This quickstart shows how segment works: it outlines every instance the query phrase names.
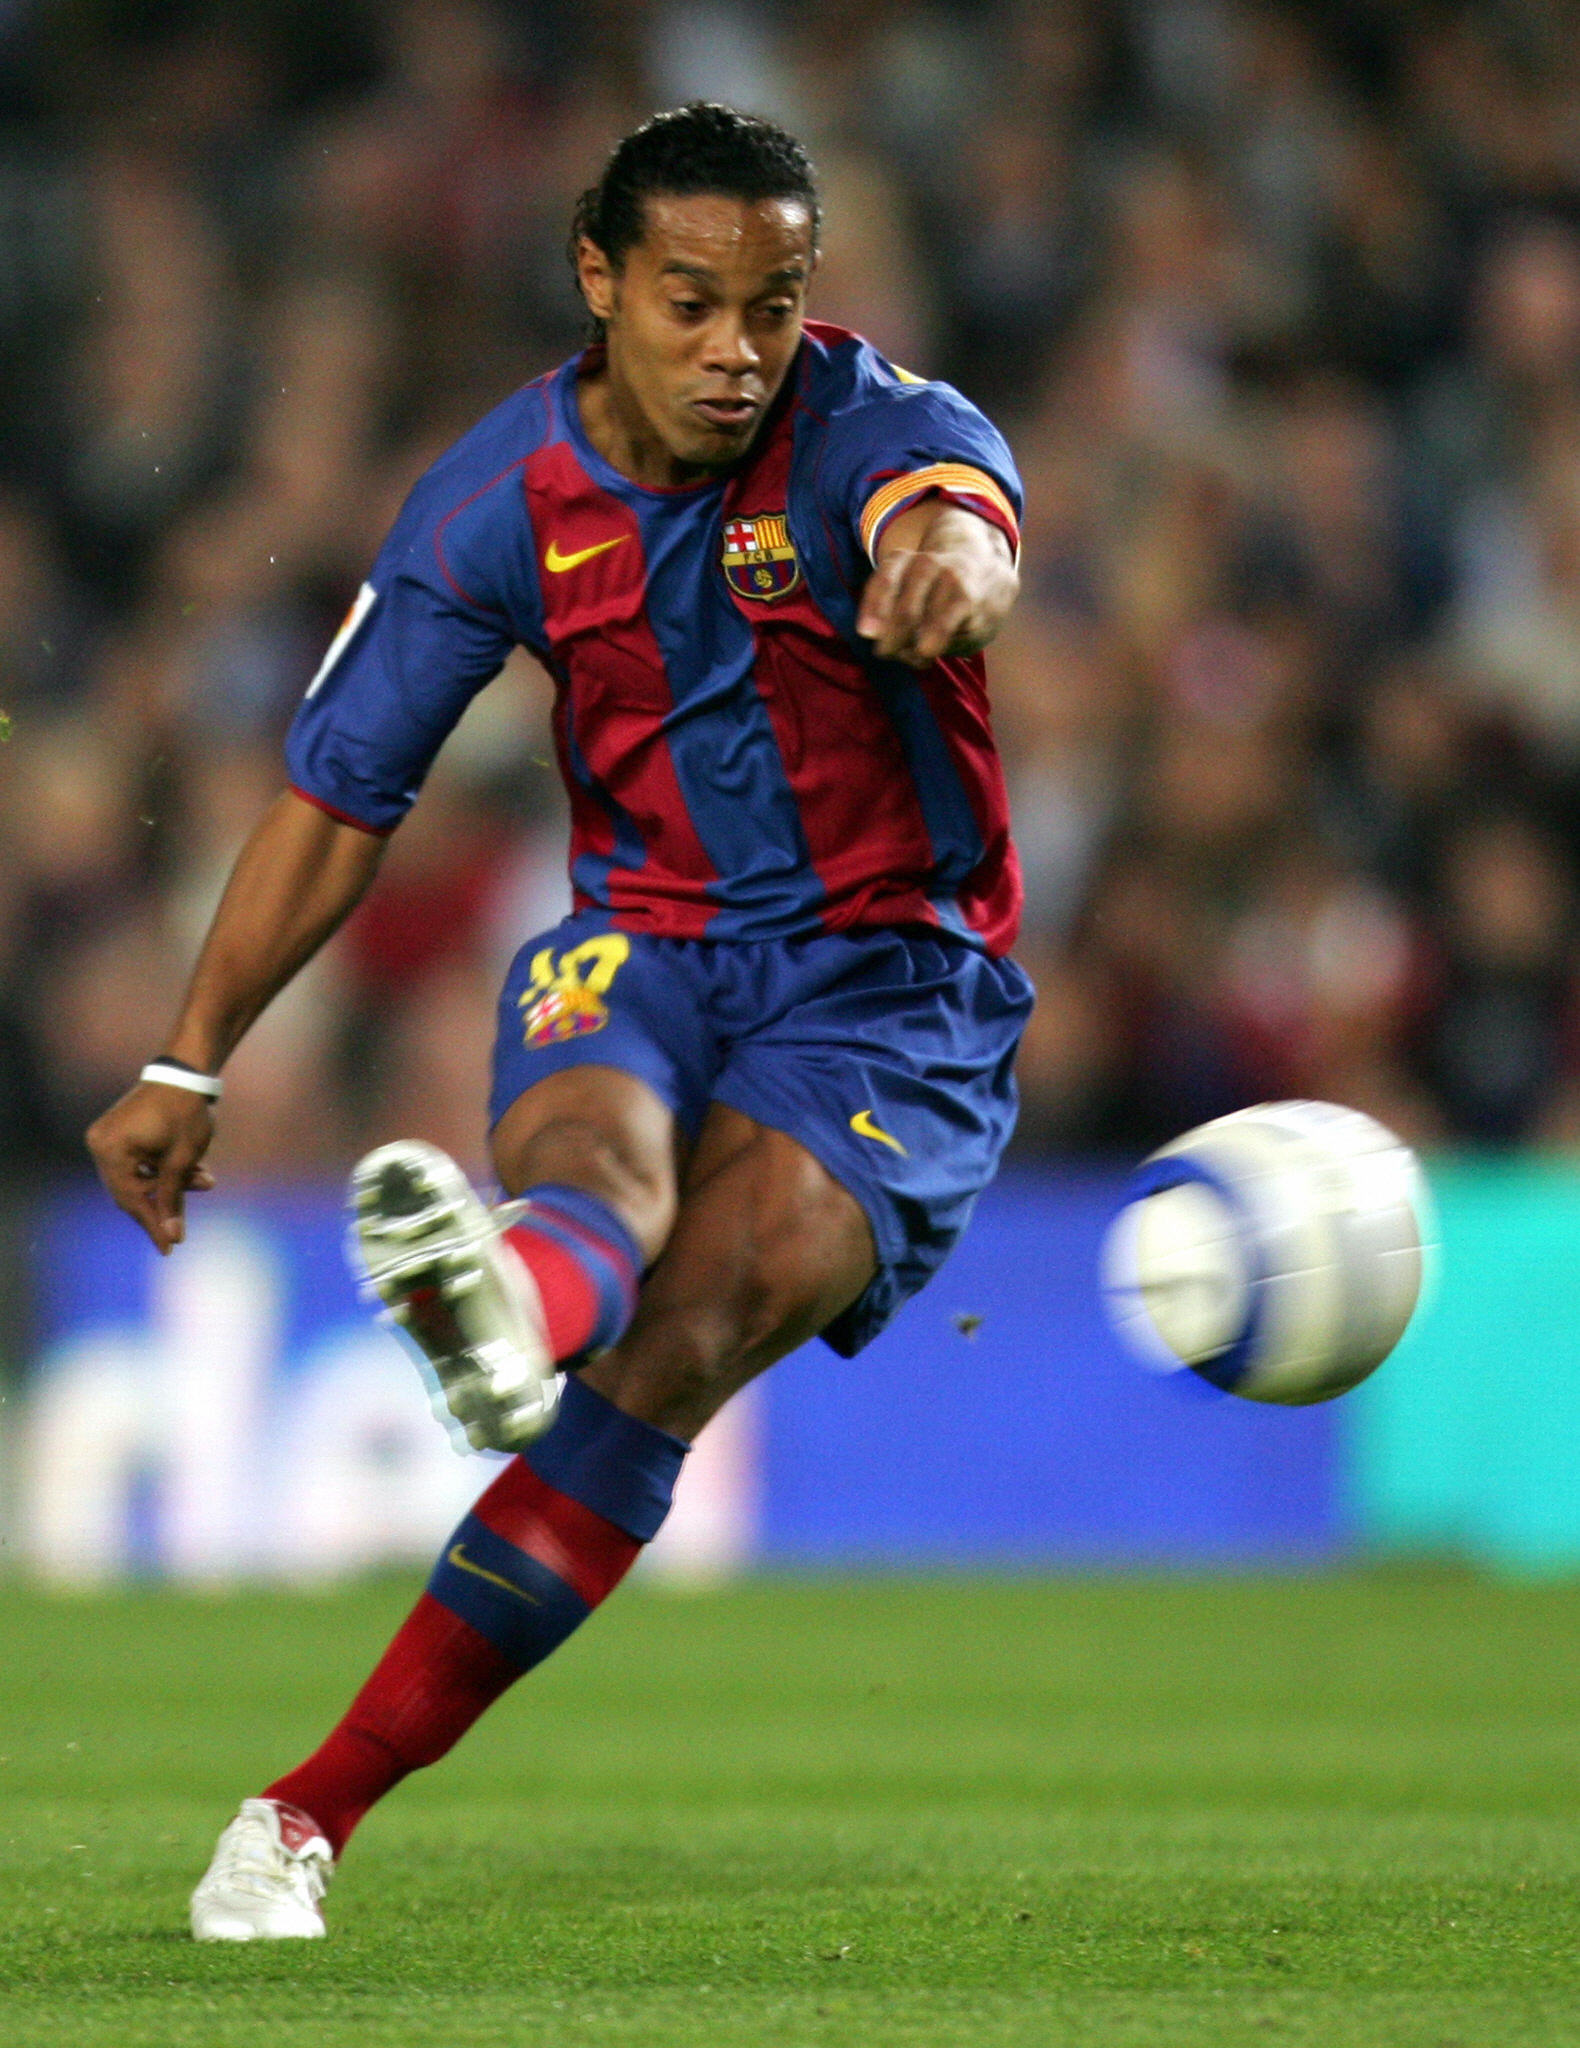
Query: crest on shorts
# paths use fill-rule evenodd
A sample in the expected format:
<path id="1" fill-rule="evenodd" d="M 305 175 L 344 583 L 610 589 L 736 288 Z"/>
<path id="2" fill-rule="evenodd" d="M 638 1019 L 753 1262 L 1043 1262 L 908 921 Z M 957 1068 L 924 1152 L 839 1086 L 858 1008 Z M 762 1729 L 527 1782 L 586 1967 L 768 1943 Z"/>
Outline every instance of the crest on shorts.
<path id="1" fill-rule="evenodd" d="M 556 962 L 553 948 L 543 948 L 531 961 L 529 986 L 517 1000 L 523 1014 L 523 1038 L 528 1049 L 540 1049 L 602 1029 L 609 1020 L 609 1009 L 603 998 L 618 969 L 629 955 L 629 940 L 622 934 L 602 934 L 561 954 Z"/>
<path id="2" fill-rule="evenodd" d="M 742 598 L 772 602 L 792 592 L 801 582 L 798 558 L 789 536 L 786 513 L 777 512 L 727 520 L 723 532 L 722 567 L 731 589 Z"/>
<path id="3" fill-rule="evenodd" d="M 529 1048 L 537 1049 L 601 1029 L 608 1021 L 608 1009 L 601 997 L 576 980 L 556 983 L 532 1001 L 523 1014 L 524 1040 Z"/>

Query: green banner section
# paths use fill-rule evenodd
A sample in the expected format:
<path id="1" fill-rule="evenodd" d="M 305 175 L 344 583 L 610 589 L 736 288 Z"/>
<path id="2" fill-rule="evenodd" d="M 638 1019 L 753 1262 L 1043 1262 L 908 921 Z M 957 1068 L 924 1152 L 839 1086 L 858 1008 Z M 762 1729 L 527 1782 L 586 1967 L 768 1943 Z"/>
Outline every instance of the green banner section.
<path id="1" fill-rule="evenodd" d="M 1434 1286 L 1397 1353 L 1345 1403 L 1350 1430 L 1351 1511 L 1363 1539 L 1386 1548 L 1454 1553 L 1521 1573 L 1580 1570 L 1580 1168 L 1553 1161 L 1492 1164 L 1439 1162 L 1431 1170 L 1441 1248 Z"/>

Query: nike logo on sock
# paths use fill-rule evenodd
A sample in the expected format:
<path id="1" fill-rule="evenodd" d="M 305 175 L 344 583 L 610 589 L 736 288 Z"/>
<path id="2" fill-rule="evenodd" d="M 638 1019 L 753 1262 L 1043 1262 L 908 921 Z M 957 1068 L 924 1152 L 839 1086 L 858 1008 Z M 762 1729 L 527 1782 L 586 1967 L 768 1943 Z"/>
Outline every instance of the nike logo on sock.
<path id="1" fill-rule="evenodd" d="M 502 1589 L 531 1604 L 542 1604 L 535 1595 L 501 1575 L 487 1569 L 467 1557 L 461 1542 L 455 1542 L 447 1552 L 447 1561 L 457 1568 L 474 1575 Z"/>

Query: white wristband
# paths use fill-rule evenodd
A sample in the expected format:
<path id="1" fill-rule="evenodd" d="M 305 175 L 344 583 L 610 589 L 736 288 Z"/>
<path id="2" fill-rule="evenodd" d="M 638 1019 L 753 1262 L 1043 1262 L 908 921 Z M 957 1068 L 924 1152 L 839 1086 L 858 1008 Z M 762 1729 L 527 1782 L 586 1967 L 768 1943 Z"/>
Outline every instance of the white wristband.
<path id="1" fill-rule="evenodd" d="M 212 1100 L 218 1100 L 223 1092 L 223 1082 L 219 1077 L 204 1074 L 156 1060 L 144 1066 L 138 1076 L 141 1081 L 182 1088 L 205 1096 Z"/>

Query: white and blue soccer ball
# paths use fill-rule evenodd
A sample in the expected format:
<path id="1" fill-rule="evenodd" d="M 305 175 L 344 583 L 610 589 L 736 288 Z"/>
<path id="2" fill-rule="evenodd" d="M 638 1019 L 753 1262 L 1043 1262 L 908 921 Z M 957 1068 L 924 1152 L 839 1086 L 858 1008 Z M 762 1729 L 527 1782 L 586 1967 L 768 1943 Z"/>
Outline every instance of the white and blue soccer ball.
<path id="1" fill-rule="evenodd" d="M 1195 1128 L 1151 1156 L 1133 1176 L 1104 1246 L 1102 1280 L 1108 1312 L 1123 1342 L 1146 1364 L 1161 1371 L 1189 1370 L 1222 1390 L 1254 1400 L 1298 1406 L 1333 1398 L 1365 1379 L 1399 1343 L 1421 1294 L 1432 1225 L 1424 1180 L 1412 1150 L 1381 1124 L 1357 1110 L 1323 1102 L 1291 1101 L 1258 1105 Z"/>

